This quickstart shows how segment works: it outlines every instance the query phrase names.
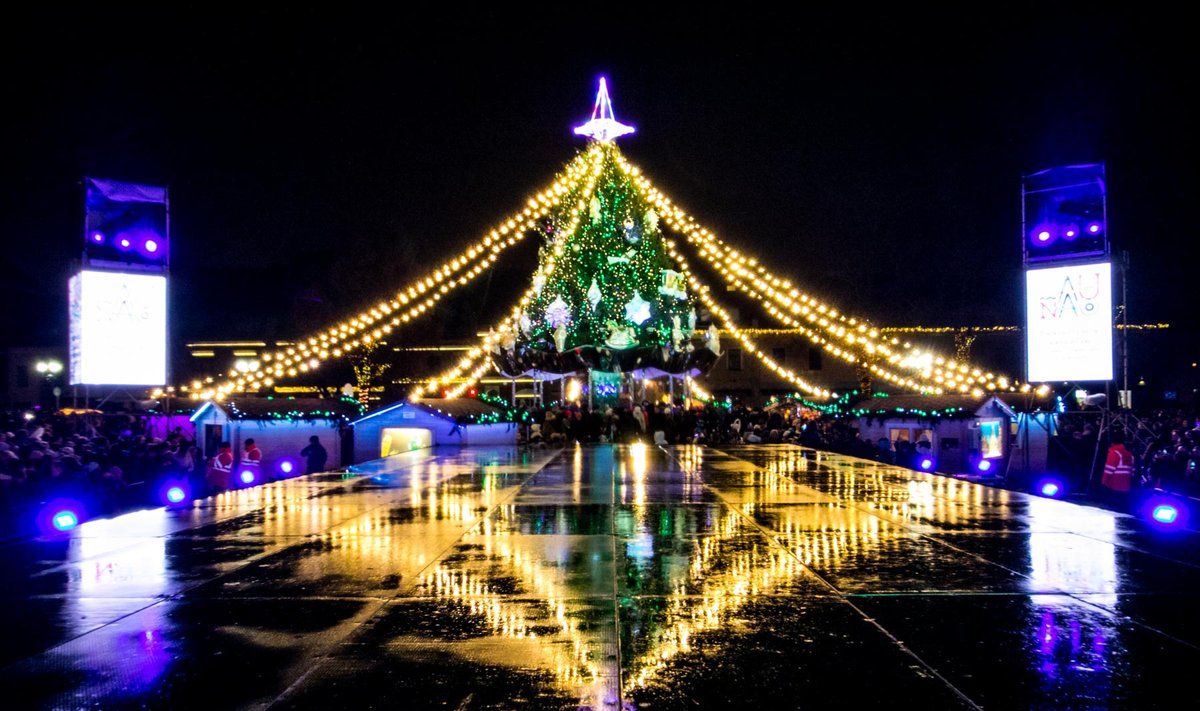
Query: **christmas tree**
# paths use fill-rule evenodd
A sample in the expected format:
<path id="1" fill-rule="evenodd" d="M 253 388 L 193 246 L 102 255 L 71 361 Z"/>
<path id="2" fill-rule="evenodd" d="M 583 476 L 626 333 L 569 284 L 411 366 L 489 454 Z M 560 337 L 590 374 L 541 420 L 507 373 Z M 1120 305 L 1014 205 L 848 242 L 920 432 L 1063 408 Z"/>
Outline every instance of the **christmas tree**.
<path id="1" fill-rule="evenodd" d="M 501 370 L 508 373 L 535 371 L 558 373 L 591 369 L 611 372 L 636 370 L 654 374 L 700 372 L 706 357 L 698 354 L 691 340 L 695 331 L 697 314 L 685 277 L 668 252 L 658 215 L 623 166 L 614 139 L 633 130 L 615 121 L 603 79 L 592 120 L 576 131 L 593 139 L 588 151 L 594 167 L 590 187 L 574 201 L 566 201 L 547 219 L 545 243 L 540 247 L 538 268 L 533 278 L 533 296 L 520 315 L 515 339 L 501 353 Z"/>

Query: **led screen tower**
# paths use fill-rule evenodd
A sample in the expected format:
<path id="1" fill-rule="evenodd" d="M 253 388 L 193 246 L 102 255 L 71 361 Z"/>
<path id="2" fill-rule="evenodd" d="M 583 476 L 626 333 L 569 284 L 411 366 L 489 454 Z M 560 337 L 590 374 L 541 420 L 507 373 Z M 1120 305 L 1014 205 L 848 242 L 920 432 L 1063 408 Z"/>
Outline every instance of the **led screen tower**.
<path id="1" fill-rule="evenodd" d="M 1026 346 L 1027 379 L 1032 382 L 1061 381 L 1111 381 L 1113 377 L 1113 318 L 1112 273 L 1106 216 L 1106 196 L 1103 164 L 1054 167 L 1023 178 L 1023 249 L 1026 284 Z"/>
<path id="2" fill-rule="evenodd" d="M 70 381 L 74 385 L 145 386 L 165 385 L 167 378 L 167 277 L 169 269 L 169 212 L 167 188 L 87 178 L 82 270 L 70 279 L 69 298 L 70 341 L 69 345 Z"/>

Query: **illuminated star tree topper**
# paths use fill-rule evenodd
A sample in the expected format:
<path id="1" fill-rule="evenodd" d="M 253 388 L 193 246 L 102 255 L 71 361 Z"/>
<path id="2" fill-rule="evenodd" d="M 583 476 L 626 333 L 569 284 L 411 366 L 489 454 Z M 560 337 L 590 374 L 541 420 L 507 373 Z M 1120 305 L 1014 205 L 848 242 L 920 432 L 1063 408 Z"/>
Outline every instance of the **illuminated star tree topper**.
<path id="1" fill-rule="evenodd" d="M 573 129 L 576 134 L 590 137 L 600 142 L 609 142 L 621 136 L 635 132 L 634 127 L 616 121 L 605 78 L 601 77 L 599 83 L 599 88 L 591 119 L 584 124 Z"/>

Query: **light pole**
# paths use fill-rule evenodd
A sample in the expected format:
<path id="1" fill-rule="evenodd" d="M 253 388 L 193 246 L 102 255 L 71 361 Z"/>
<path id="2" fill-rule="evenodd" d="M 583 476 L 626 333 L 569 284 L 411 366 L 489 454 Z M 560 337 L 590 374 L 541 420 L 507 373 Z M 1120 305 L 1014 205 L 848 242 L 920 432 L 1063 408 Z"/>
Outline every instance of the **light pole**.
<path id="1" fill-rule="evenodd" d="M 63 369 L 63 364 L 56 359 L 38 360 L 35 365 L 37 372 L 43 375 L 48 382 L 55 380 Z M 55 398 L 55 412 L 59 410 L 61 390 L 56 384 L 52 391 Z"/>

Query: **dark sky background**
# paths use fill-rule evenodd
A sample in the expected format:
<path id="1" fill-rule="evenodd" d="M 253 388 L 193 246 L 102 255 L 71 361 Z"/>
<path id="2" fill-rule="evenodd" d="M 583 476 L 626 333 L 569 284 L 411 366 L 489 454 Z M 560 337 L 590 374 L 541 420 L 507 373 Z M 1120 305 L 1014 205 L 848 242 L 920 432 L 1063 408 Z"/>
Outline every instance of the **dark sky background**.
<path id="1" fill-rule="evenodd" d="M 63 345 L 66 339 L 66 281 L 82 246 L 82 176 L 169 185 L 171 192 L 173 333 L 179 343 L 202 338 L 295 338 L 395 291 L 406 277 L 455 253 L 544 184 L 583 146 L 570 130 L 589 115 L 598 75 L 609 76 L 618 118 L 639 128 L 620 147 L 666 192 L 716 232 L 847 311 L 886 325 L 1018 324 L 1022 318 L 1020 176 L 1052 165 L 1106 162 L 1110 235 L 1131 256 L 1130 319 L 1196 329 L 1194 235 L 1183 215 L 1193 193 L 1195 82 L 1185 23 L 1165 15 L 1084 7 L 1056 10 L 1014 4 L 932 14 L 911 11 L 740 15 L 734 6 L 677 13 L 597 7 L 516 18 L 506 8 L 397 11 L 384 15 L 305 10 L 106 13 L 57 10 L 4 23 L 0 51 L 6 71 L 0 137 L 1 340 L 9 345 Z M 536 261 L 528 248 L 478 288 L 440 310 L 425 337 L 467 334 L 508 305 Z"/>

